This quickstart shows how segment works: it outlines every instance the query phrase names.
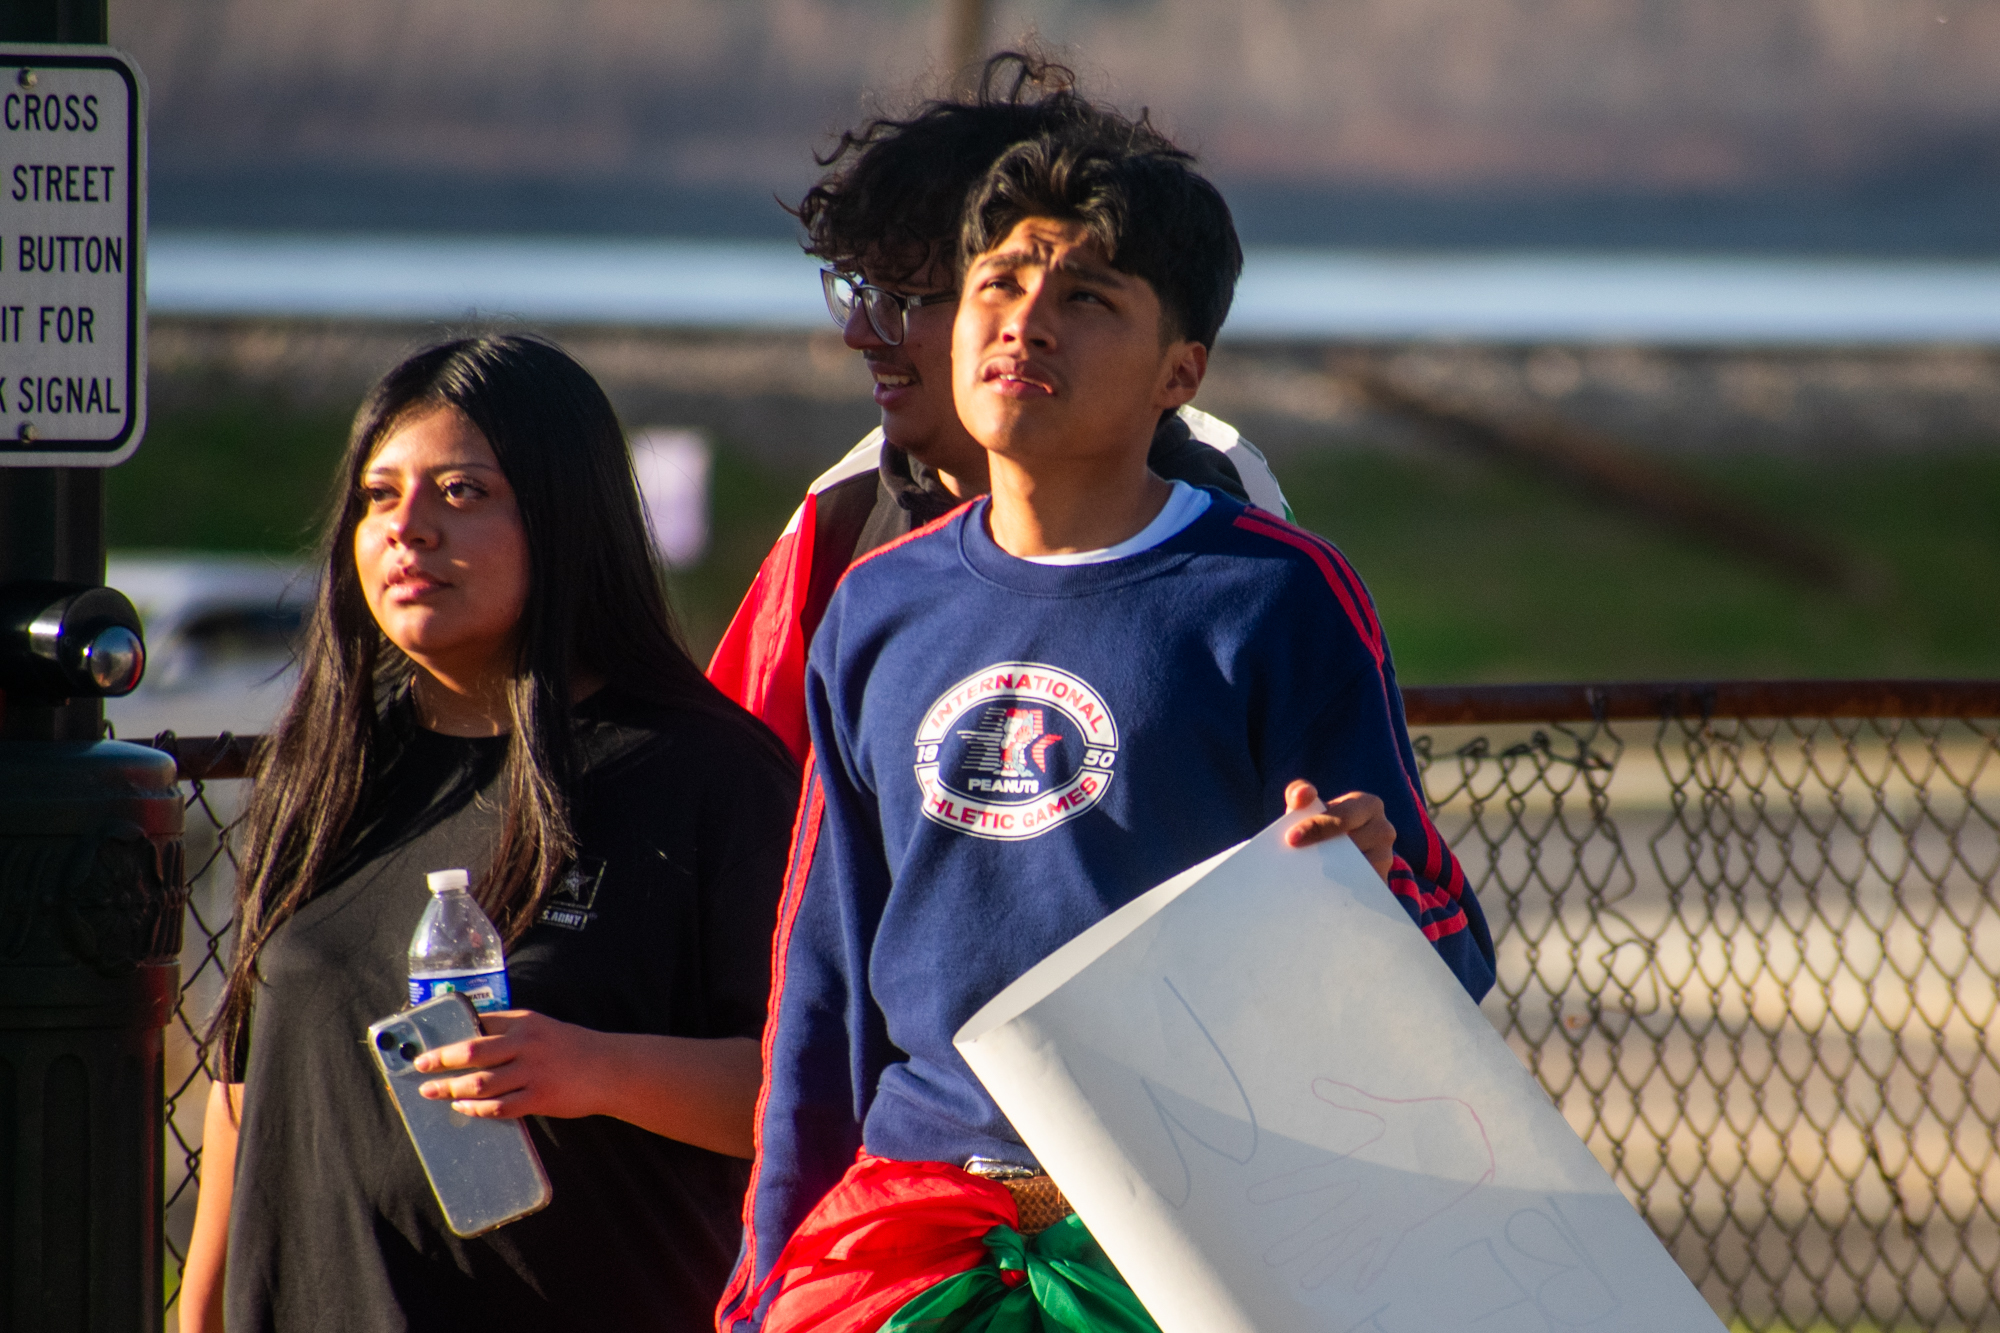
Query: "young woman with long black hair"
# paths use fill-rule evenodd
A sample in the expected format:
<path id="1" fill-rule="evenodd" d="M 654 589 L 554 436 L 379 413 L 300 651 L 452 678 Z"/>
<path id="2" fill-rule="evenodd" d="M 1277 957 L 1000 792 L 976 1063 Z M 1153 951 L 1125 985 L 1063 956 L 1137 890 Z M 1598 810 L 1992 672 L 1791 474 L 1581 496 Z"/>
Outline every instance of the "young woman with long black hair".
<path id="1" fill-rule="evenodd" d="M 596 382 L 552 343 L 510 335 L 452 342 L 416 354 L 384 376 L 357 414 L 321 552 L 321 580 L 294 700 L 267 745 L 240 840 L 239 939 L 216 1032 L 229 1070 L 209 1104 L 197 1222 L 182 1288 L 182 1330 L 404 1330 L 705 1329 L 737 1248 L 775 913 L 797 785 L 791 759 L 765 728 L 715 692 L 681 646 L 658 580 L 620 426 Z M 426 871 L 469 866 L 477 896 L 507 942 L 514 1012 L 485 1016 L 486 1037 L 448 1049 L 425 1091 L 472 1115 L 528 1116 L 555 1194 L 548 1209 L 471 1241 L 450 1234 L 363 1040 L 364 1028 L 404 1004 L 407 946 L 427 899 Z"/>

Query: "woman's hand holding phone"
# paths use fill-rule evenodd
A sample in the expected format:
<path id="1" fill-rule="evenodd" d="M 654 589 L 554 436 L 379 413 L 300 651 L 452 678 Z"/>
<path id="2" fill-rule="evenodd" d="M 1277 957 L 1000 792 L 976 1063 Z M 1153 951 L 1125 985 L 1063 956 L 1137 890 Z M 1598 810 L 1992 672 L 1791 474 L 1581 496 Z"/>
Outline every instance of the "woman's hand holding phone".
<path id="1" fill-rule="evenodd" d="M 443 1075 L 424 1082 L 418 1091 L 430 1100 L 451 1100 L 453 1110 L 470 1117 L 489 1118 L 610 1116 L 662 1135 L 733 1156 L 752 1156 L 752 1113 L 763 1070 L 758 1042 L 748 1037 L 702 1038 L 597 1031 L 525 1009 L 481 1014 L 485 1035 L 424 1052 L 413 1064 L 419 1073 Z"/>
<path id="2" fill-rule="evenodd" d="M 476 1118 L 514 1118 L 531 1115 L 567 1118 L 613 1113 L 603 1101 L 601 1064 L 605 1034 L 526 1010 L 505 1010 L 480 1015 L 485 1035 L 428 1051 L 412 1063 L 419 1073 L 444 1073 L 450 1076 L 425 1081 L 420 1094 L 432 1100 L 451 1100 L 453 1111 Z"/>

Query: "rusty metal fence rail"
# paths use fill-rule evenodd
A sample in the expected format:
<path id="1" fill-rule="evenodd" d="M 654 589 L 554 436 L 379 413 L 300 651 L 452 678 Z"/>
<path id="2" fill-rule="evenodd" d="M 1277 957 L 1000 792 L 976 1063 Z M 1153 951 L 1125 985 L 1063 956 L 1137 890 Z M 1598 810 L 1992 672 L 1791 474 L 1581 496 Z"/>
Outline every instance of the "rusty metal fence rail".
<path id="1" fill-rule="evenodd" d="M 1499 945 L 1499 984 L 1484 1006 L 1489 1017 L 1720 1313 L 1749 1329 L 2000 1329 L 2000 682 L 1746 682 L 1408 689 L 1404 696 L 1430 803 L 1483 899 Z M 177 1262 L 190 1225 L 209 1067 L 199 1039 L 229 949 L 230 860 L 222 832 L 239 812 L 252 740 L 156 741 L 177 754 L 189 796 L 189 865 L 195 869 L 181 1007 L 169 1050 L 168 1237 Z"/>

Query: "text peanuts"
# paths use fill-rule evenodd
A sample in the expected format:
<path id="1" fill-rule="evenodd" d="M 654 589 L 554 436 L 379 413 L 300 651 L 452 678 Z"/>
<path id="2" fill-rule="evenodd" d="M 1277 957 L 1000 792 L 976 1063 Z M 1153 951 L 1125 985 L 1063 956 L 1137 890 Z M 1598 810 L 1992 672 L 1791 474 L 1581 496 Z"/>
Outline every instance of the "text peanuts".
<path id="1" fill-rule="evenodd" d="M 0 47 L 0 465 L 109 465 L 129 455 L 143 429 L 143 265 L 144 223 L 143 82 L 127 58 L 107 47 Z"/>

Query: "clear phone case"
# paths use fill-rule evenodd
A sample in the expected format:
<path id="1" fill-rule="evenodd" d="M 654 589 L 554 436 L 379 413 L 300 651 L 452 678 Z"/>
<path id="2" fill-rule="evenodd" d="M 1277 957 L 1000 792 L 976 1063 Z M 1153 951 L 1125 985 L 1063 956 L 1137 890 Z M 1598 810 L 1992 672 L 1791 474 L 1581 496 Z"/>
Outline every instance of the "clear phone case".
<path id="1" fill-rule="evenodd" d="M 480 1235 L 546 1207 L 552 1196 L 550 1184 L 525 1125 L 520 1120 L 471 1118 L 453 1110 L 449 1101 L 424 1099 L 417 1089 L 438 1074 L 419 1074 L 411 1064 L 420 1053 L 481 1035 L 473 1004 L 454 992 L 371 1024 L 366 1039 L 401 1115 L 450 1229 L 462 1238 Z"/>

